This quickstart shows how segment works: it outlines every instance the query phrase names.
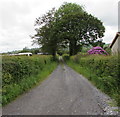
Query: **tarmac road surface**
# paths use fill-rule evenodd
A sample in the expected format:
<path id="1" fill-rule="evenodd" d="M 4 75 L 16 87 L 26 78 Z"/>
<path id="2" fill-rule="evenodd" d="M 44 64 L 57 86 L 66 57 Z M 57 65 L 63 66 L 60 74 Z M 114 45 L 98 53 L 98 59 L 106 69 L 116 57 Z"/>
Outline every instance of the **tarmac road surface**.
<path id="1" fill-rule="evenodd" d="M 4 107 L 2 111 L 3 115 L 100 115 L 109 114 L 107 115 L 115 114 L 112 110 L 112 109 L 107 103 L 112 100 L 109 97 L 102 93 L 98 90 L 85 78 L 81 75 L 77 73 L 69 67 L 68 66 L 63 64 L 64 65 L 58 65 L 57 69 L 44 81 L 38 86 L 32 89 L 25 94 L 24 94 L 20 96 L 14 101 Z"/>

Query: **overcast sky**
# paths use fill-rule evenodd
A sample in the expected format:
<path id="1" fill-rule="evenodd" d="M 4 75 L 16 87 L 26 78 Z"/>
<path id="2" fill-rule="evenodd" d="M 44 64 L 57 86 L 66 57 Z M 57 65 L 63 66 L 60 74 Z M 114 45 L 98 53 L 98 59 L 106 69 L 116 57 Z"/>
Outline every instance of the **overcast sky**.
<path id="1" fill-rule="evenodd" d="M 64 3 L 62 2 L 69 2 L 76 3 L 80 5 L 83 5 L 86 11 L 91 14 L 93 15 L 102 21 L 106 29 L 105 35 L 103 38 L 104 42 L 109 43 L 111 43 L 115 35 L 118 30 L 118 0 L 0 0 L 0 52 L 5 52 L 15 50 L 19 50 L 24 48 L 25 47 L 32 48 L 38 46 L 31 46 L 32 42 L 32 40 L 30 37 L 31 34 L 32 36 L 35 32 L 34 31 L 34 25 L 35 19 L 44 14 L 49 10 L 53 8 L 53 7 L 58 8 Z"/>

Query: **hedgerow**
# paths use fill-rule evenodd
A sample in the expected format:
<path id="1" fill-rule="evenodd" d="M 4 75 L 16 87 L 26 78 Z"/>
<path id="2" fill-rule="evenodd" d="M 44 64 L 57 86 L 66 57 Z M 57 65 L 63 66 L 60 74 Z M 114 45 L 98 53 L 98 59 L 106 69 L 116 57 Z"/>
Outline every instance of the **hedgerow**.
<path id="1" fill-rule="evenodd" d="M 117 56 L 112 56 L 96 55 L 90 55 L 82 57 L 82 56 L 77 55 L 72 57 L 68 63 L 69 67 L 70 66 L 77 71 L 82 74 L 90 80 L 95 85 L 104 92 L 110 96 L 117 101 L 118 105 L 120 106 L 120 75 L 119 71 L 120 67 L 120 61 Z"/>
<path id="2" fill-rule="evenodd" d="M 16 97 L 24 92 L 30 88 L 34 85 L 36 84 L 42 79 L 51 73 L 56 66 L 56 63 L 52 60 L 52 56 L 40 55 L 38 56 L 34 56 L 30 57 L 26 56 L 4 56 L 2 59 L 2 104 L 4 105 L 11 101 L 12 100 Z"/>

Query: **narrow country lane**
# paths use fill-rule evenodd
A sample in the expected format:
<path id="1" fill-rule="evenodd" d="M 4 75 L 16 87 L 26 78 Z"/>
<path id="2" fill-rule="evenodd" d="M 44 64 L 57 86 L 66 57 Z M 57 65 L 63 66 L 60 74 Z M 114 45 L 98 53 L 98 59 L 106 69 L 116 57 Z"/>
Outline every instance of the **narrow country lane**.
<path id="1" fill-rule="evenodd" d="M 94 115 L 113 114 L 106 102 L 110 100 L 110 98 L 99 91 L 86 79 L 82 76 L 67 66 L 65 65 L 58 65 L 57 69 L 50 75 L 48 79 L 44 81 L 38 86 L 26 93 L 21 96 L 19 96 L 16 100 L 9 104 L 4 107 L 3 108 L 3 115 Z"/>

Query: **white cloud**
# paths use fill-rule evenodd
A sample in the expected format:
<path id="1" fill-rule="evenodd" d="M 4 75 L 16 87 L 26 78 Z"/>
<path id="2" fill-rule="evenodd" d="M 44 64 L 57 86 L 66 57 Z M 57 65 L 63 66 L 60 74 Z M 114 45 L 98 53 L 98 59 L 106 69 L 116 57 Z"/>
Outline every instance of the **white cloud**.
<path id="1" fill-rule="evenodd" d="M 44 14 L 49 10 L 54 7 L 57 8 L 64 2 L 74 2 L 84 6 L 87 12 L 101 19 L 105 26 L 106 30 L 105 36 L 103 39 L 105 42 L 110 43 L 113 39 L 118 29 L 117 27 L 118 23 L 117 24 L 118 6 L 118 0 L 64 0 L 42 0 L 44 1 L 38 0 L 0 0 L 0 52 L 7 51 L 15 50 L 24 48 L 25 46 L 30 47 L 31 47 L 32 42 L 31 44 L 32 39 L 28 36 L 34 34 L 34 25 L 35 19 L 43 14 Z"/>
<path id="2" fill-rule="evenodd" d="M 117 31 L 117 26 L 106 26 L 106 30 L 104 40 L 104 42 L 109 43 L 111 43 L 115 36 Z"/>

